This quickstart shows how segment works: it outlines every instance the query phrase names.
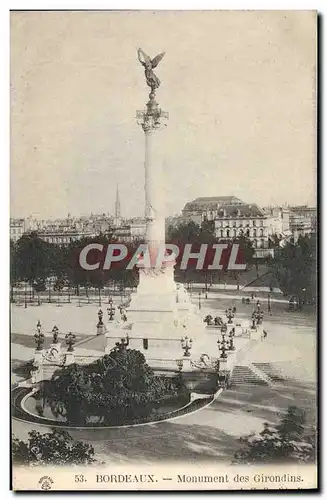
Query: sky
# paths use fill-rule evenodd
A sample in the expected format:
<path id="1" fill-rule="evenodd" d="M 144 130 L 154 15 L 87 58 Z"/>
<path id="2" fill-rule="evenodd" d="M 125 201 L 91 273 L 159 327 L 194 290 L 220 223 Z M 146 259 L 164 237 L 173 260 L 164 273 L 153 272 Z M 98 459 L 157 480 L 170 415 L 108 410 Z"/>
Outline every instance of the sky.
<path id="1" fill-rule="evenodd" d="M 316 204 L 316 74 L 316 19 L 314 11 L 197 11 L 36 12 L 11 12 L 11 216 L 47 218 L 94 213 L 113 213 L 117 183 L 119 187 L 122 216 L 141 216 L 144 211 L 144 133 L 135 118 L 136 111 L 146 105 L 149 90 L 145 83 L 143 69 L 137 59 L 137 47 L 141 48 L 152 57 L 165 50 L 166 54 L 155 71 L 162 83 L 155 96 L 162 109 L 169 112 L 168 126 L 158 134 L 158 161 L 162 162 L 164 173 L 163 190 L 166 202 L 166 215 L 178 213 L 188 201 L 201 196 L 236 196 L 247 202 L 264 206 L 274 204 Z"/>

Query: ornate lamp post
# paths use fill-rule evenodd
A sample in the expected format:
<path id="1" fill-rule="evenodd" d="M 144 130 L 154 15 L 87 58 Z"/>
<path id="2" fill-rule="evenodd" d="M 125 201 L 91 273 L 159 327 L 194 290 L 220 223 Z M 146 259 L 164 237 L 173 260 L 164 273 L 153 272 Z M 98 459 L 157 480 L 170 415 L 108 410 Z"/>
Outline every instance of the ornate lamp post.
<path id="1" fill-rule="evenodd" d="M 233 335 L 229 334 L 229 343 L 228 350 L 233 351 L 235 350 L 234 340 Z"/>
<path id="2" fill-rule="evenodd" d="M 261 311 L 258 311 L 256 315 L 257 317 L 257 323 L 258 325 L 262 324 L 263 320 L 263 311 L 259 310 Z"/>
<path id="3" fill-rule="evenodd" d="M 44 335 L 41 330 L 41 325 L 40 320 L 38 320 L 37 325 L 37 332 L 34 336 L 35 341 L 36 345 L 36 349 L 37 351 L 41 351 L 42 350 L 45 338 Z"/>
<path id="4" fill-rule="evenodd" d="M 124 305 L 119 305 L 121 306 L 118 306 L 119 311 L 120 309 L 121 320 L 125 322 L 127 321 L 127 317 L 125 309 L 123 306 Z"/>
<path id="5" fill-rule="evenodd" d="M 256 328 L 256 314 L 257 313 L 253 312 L 251 318 L 252 324 L 250 328 L 253 330 L 257 329 Z"/>
<path id="6" fill-rule="evenodd" d="M 193 343 L 192 339 L 187 336 L 181 339 L 182 350 L 183 349 L 184 351 L 184 357 L 189 357 L 191 356 L 190 351 L 192 347 L 192 343 Z"/>
<path id="7" fill-rule="evenodd" d="M 100 309 L 98 312 L 98 320 L 99 318 L 97 325 L 97 335 L 99 335 L 104 334 L 106 330 L 105 326 L 103 322 L 103 311 Z"/>
<path id="8" fill-rule="evenodd" d="M 227 326 L 224 322 L 221 326 L 221 332 L 222 338 L 224 341 L 225 337 L 225 336 L 227 332 Z"/>
<path id="9" fill-rule="evenodd" d="M 98 318 L 99 320 L 97 326 L 98 327 L 103 325 L 103 311 L 100 309 L 98 312 Z"/>
<path id="10" fill-rule="evenodd" d="M 221 353 L 220 356 L 220 358 L 225 359 L 227 358 L 227 343 L 223 334 L 221 342 L 218 338 L 217 345 L 218 343 L 218 348 Z"/>
<path id="11" fill-rule="evenodd" d="M 228 324 L 231 324 L 233 319 L 235 315 L 230 307 L 229 309 L 225 311 L 226 316 L 228 319 Z"/>
<path id="12" fill-rule="evenodd" d="M 253 325 L 251 326 L 252 330 L 255 326 L 255 321 L 257 325 L 258 325 L 262 324 L 263 318 L 263 312 L 259 307 L 257 310 L 252 313 L 252 319 Z"/>
<path id="13" fill-rule="evenodd" d="M 73 345 L 75 344 L 76 340 L 76 335 L 71 332 L 65 335 L 66 343 L 68 347 L 67 351 L 69 352 L 73 352 Z"/>
<path id="14" fill-rule="evenodd" d="M 57 326 L 55 325 L 52 330 L 53 338 L 53 344 L 57 344 L 58 342 L 58 336 L 59 330 Z"/>
<path id="15" fill-rule="evenodd" d="M 109 307 L 107 309 L 108 317 L 109 321 L 112 321 L 114 319 L 115 311 L 115 307 L 113 305 L 113 301 L 110 297 L 109 303 Z"/>

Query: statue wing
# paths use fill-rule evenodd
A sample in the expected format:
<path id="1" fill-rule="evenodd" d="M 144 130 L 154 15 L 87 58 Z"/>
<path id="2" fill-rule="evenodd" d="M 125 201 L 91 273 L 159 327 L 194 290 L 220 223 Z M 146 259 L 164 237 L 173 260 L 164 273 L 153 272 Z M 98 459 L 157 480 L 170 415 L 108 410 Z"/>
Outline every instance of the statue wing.
<path id="1" fill-rule="evenodd" d="M 141 64 L 144 65 L 146 63 L 151 63 L 151 61 L 150 57 L 146 54 L 145 53 L 140 47 L 138 50 L 138 58 Z"/>
<path id="2" fill-rule="evenodd" d="M 163 52 L 153 58 L 151 62 L 152 66 L 152 68 L 155 68 L 159 63 L 161 61 L 165 54 L 165 52 Z"/>

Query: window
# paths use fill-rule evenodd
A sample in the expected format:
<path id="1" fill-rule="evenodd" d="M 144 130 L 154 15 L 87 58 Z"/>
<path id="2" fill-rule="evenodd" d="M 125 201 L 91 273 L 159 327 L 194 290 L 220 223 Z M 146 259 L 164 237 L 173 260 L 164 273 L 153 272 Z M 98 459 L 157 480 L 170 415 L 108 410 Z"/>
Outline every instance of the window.
<path id="1" fill-rule="evenodd" d="M 229 238 L 230 236 L 230 232 L 228 228 L 226 231 L 226 237 Z"/>
<path id="2" fill-rule="evenodd" d="M 148 340 L 149 339 L 145 338 L 143 340 L 143 346 L 144 350 L 147 350 L 148 348 Z"/>
<path id="3" fill-rule="evenodd" d="M 254 229 L 253 232 L 253 237 L 256 237 L 257 233 L 256 235 L 256 229 Z"/>
<path id="4" fill-rule="evenodd" d="M 260 233 L 259 234 L 261 238 L 263 235 L 263 229 L 260 229 Z"/>
<path id="5" fill-rule="evenodd" d="M 250 237 L 250 231 L 251 230 L 247 229 L 246 234 L 247 237 Z"/>
<path id="6" fill-rule="evenodd" d="M 220 236 L 222 239 L 223 235 L 223 231 L 221 228 L 220 232 Z"/>
<path id="7" fill-rule="evenodd" d="M 253 220 L 253 227 L 257 226 L 256 225 L 256 220 Z"/>
<path id="8" fill-rule="evenodd" d="M 262 238 L 261 243 L 262 248 L 264 248 L 265 244 L 265 240 L 263 239 Z"/>

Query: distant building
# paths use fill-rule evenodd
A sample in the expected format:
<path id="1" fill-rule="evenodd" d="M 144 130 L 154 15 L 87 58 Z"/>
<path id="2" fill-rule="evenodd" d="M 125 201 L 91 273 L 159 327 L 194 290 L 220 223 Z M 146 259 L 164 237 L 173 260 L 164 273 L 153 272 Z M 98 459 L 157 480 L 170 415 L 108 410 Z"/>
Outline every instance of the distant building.
<path id="1" fill-rule="evenodd" d="M 268 234 L 273 235 L 275 234 L 283 238 L 287 237 L 291 234 L 290 227 L 290 211 L 288 207 L 280 206 L 269 206 L 262 209 L 267 217 Z"/>
<path id="2" fill-rule="evenodd" d="M 25 232 L 25 227 L 26 227 L 25 223 L 25 219 L 21 218 L 11 218 L 10 221 L 10 239 L 15 242 L 16 242 L 22 237 Z"/>
<path id="3" fill-rule="evenodd" d="M 220 196 L 215 197 L 209 197 L 197 198 L 191 202 L 187 203 L 182 211 L 183 217 L 201 224 L 204 220 L 214 221 L 215 232 L 216 236 L 219 240 L 231 240 L 241 236 L 245 236 L 251 240 L 255 248 L 260 248 L 264 249 L 268 248 L 268 220 L 263 210 L 257 206 L 259 205 L 246 203 L 239 199 L 233 196 Z"/>
<path id="4" fill-rule="evenodd" d="M 197 224 L 201 225 L 204 220 L 214 220 L 218 216 L 223 213 L 223 207 L 239 205 L 244 204 L 241 200 L 233 196 L 220 196 L 218 197 L 199 197 L 192 201 L 187 203 L 182 211 L 182 217 L 189 220 L 193 220 Z"/>
<path id="5" fill-rule="evenodd" d="M 308 207 L 309 206 L 305 205 L 300 206 L 289 206 L 290 214 L 290 229 L 296 240 L 297 236 L 315 233 L 317 229 L 317 209 L 314 207 Z"/>

